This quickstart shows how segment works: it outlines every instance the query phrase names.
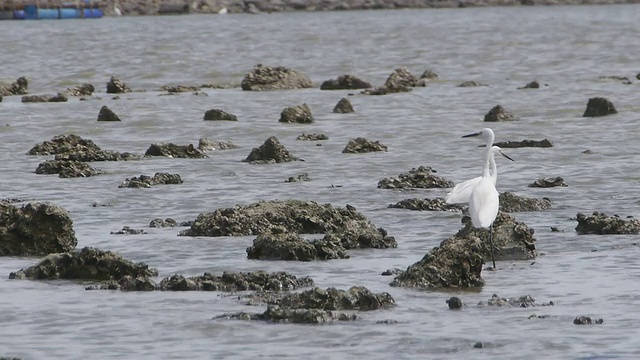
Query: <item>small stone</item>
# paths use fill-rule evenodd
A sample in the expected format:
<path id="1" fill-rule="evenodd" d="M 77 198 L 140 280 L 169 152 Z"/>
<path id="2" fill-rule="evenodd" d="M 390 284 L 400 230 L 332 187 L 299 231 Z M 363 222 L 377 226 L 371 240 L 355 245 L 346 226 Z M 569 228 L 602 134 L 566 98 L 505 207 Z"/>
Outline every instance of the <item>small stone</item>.
<path id="1" fill-rule="evenodd" d="M 612 102 L 605 98 L 599 97 L 590 98 L 588 102 L 587 107 L 582 117 L 598 117 L 616 114 L 617 112 Z"/>
<path id="2" fill-rule="evenodd" d="M 462 300 L 460 298 L 456 297 L 452 297 L 447 300 L 446 301 L 446 302 L 451 310 L 457 310 L 462 308 L 463 306 Z"/>
<path id="3" fill-rule="evenodd" d="M 350 140 L 341 153 L 358 153 L 381 152 L 387 152 L 387 146 L 377 141 L 371 141 L 361 137 Z"/>
<path id="4" fill-rule="evenodd" d="M 484 120 L 486 122 L 512 121 L 517 121 L 518 118 L 504 109 L 501 105 L 496 105 L 485 115 Z"/>
<path id="5" fill-rule="evenodd" d="M 483 348 L 483 343 L 481 342 L 477 342 L 474 344 L 474 348 Z"/>
<path id="6" fill-rule="evenodd" d="M 219 109 L 212 109 L 207 111 L 206 111 L 204 115 L 204 120 L 217 121 L 237 121 L 237 117 L 234 115 Z"/>
<path id="7" fill-rule="evenodd" d="M 112 76 L 107 84 L 106 91 L 108 93 L 127 93 L 132 91 L 126 84 L 117 78 L 113 76 Z"/>
<path id="8" fill-rule="evenodd" d="M 528 185 L 528 187 L 544 188 L 557 187 L 565 187 L 569 186 L 563 181 L 565 180 L 561 177 L 556 177 L 552 178 L 542 178 L 537 180 L 533 183 Z"/>
<path id="9" fill-rule="evenodd" d="M 536 89 L 540 88 L 540 84 L 536 81 L 533 81 L 527 84 L 523 87 L 517 88 L 520 89 Z"/>
<path id="10" fill-rule="evenodd" d="M 296 140 L 316 141 L 323 140 L 327 140 L 330 138 L 326 135 L 324 134 L 317 134 L 315 133 L 311 134 L 307 134 L 303 133 L 296 138 Z"/>
<path id="11" fill-rule="evenodd" d="M 353 113 L 354 109 L 350 101 L 346 98 L 342 98 L 336 105 L 333 110 L 334 113 Z"/>
<path id="12" fill-rule="evenodd" d="M 487 86 L 489 85 L 476 81 L 466 81 L 458 85 L 458 87 L 474 87 L 483 86 Z"/>
<path id="13" fill-rule="evenodd" d="M 116 114 L 110 109 L 105 105 L 100 110 L 97 119 L 97 121 L 121 121 L 117 114 Z"/>
<path id="14" fill-rule="evenodd" d="M 309 106 L 305 103 L 295 106 L 286 108 L 281 112 L 281 116 L 278 122 L 285 123 L 292 123 L 309 124 L 314 122 L 314 119 L 311 113 Z"/>

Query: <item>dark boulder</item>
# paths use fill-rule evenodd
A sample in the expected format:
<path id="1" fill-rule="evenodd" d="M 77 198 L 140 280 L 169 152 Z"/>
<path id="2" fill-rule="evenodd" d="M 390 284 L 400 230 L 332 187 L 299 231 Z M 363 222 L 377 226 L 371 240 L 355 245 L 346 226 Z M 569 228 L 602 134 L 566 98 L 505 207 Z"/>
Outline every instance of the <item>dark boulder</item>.
<path id="1" fill-rule="evenodd" d="M 67 96 L 63 93 L 59 93 L 55 95 L 26 95 L 21 98 L 21 102 L 26 103 L 32 103 L 55 102 L 67 102 L 68 100 Z"/>
<path id="2" fill-rule="evenodd" d="M 175 220 L 171 218 L 162 219 L 158 218 L 155 218 L 150 222 L 149 227 L 156 227 L 160 228 L 169 227 L 187 227 L 192 225 L 192 221 L 184 221 L 179 223 Z"/>
<path id="3" fill-rule="evenodd" d="M 599 97 L 591 98 L 588 101 L 587 107 L 582 117 L 600 117 L 615 114 L 618 112 L 612 102 L 605 98 Z"/>
<path id="4" fill-rule="evenodd" d="M 94 86 L 91 84 L 86 83 L 84 84 L 78 85 L 72 88 L 70 88 L 66 89 L 65 94 L 68 96 L 78 97 L 79 96 L 91 96 L 92 94 L 95 90 Z"/>
<path id="5" fill-rule="evenodd" d="M 35 171 L 36 174 L 58 174 L 60 178 L 65 178 L 88 177 L 97 175 L 102 173 L 102 171 L 96 169 L 84 162 L 69 160 L 47 160 L 46 162 L 40 163 Z"/>
<path id="6" fill-rule="evenodd" d="M 503 142 L 495 142 L 493 146 L 498 146 L 501 148 L 520 148 L 527 147 L 548 148 L 553 147 L 553 144 L 547 139 L 537 141 L 535 140 L 509 141 Z"/>
<path id="7" fill-rule="evenodd" d="M 100 109 L 97 119 L 97 121 L 121 121 L 117 114 L 110 109 L 105 105 Z"/>
<path id="8" fill-rule="evenodd" d="M 257 64 L 252 71 L 245 75 L 241 83 L 242 90 L 249 91 L 281 90 L 286 89 L 291 89 L 310 88 L 314 86 L 313 82 L 305 75 L 298 71 L 282 67 L 270 67 Z"/>
<path id="9" fill-rule="evenodd" d="M 387 152 L 387 146 L 377 141 L 371 141 L 363 137 L 359 137 L 354 139 L 350 139 L 348 143 L 343 150 L 342 153 L 358 153 L 381 152 Z"/>
<path id="10" fill-rule="evenodd" d="M 16 81 L 11 84 L 0 83 L 0 96 L 24 95 L 28 94 L 28 82 L 27 78 L 23 77 L 19 77 Z"/>
<path id="11" fill-rule="evenodd" d="M 296 233 L 287 233 L 285 229 L 281 227 L 271 228 L 271 231 L 259 235 L 253 242 L 253 246 L 246 249 L 248 259 L 271 260 L 288 260 L 305 261 L 320 260 L 343 259 L 350 258 L 346 251 L 339 241 L 334 241 L 322 239 L 311 241 L 306 240 Z"/>
<path id="12" fill-rule="evenodd" d="M 604 320 L 602 318 L 598 319 L 592 319 L 591 317 L 585 316 L 579 316 L 574 319 L 573 323 L 576 325 L 586 325 L 599 324 L 603 324 Z"/>
<path id="13" fill-rule="evenodd" d="M 537 180 L 533 183 L 528 185 L 528 187 L 546 188 L 555 187 L 565 187 L 569 186 L 563 181 L 565 180 L 561 177 L 556 177 L 552 178 L 542 178 Z"/>
<path id="14" fill-rule="evenodd" d="M 123 93 L 127 93 L 132 91 L 126 84 L 119 79 L 113 76 L 112 76 L 106 86 L 106 93 L 115 94 Z"/>
<path id="15" fill-rule="evenodd" d="M 299 288 L 313 286 L 314 282 L 311 278 L 307 277 L 298 278 L 285 272 L 281 272 L 269 273 L 261 271 L 244 273 L 225 272 L 221 275 L 214 275 L 210 273 L 205 273 L 201 276 L 195 276 L 186 278 L 181 275 L 175 275 L 163 279 L 158 286 L 159 290 L 168 291 L 223 291 L 230 292 L 251 290 L 254 291 L 285 291 L 294 290 Z"/>
<path id="16" fill-rule="evenodd" d="M 358 77 L 350 75 L 343 75 L 335 79 L 325 81 L 320 85 L 320 90 L 336 90 L 359 89 L 365 89 L 373 87 L 371 84 L 358 78 Z"/>
<path id="17" fill-rule="evenodd" d="M 438 79 L 438 75 L 434 72 L 430 70 L 425 70 L 418 80 L 417 81 L 415 86 L 418 87 L 426 87 L 426 86 L 429 81 Z"/>
<path id="18" fill-rule="evenodd" d="M 274 294 L 253 294 L 252 302 L 256 302 L 265 303 L 269 305 L 276 305 L 286 309 L 305 309 L 340 310 L 370 311 L 388 308 L 395 305 L 395 301 L 389 293 L 385 292 L 377 294 L 362 286 L 354 286 L 347 290 L 338 289 L 331 287 L 325 290 L 318 287 L 300 292 L 294 293 L 278 293 L 272 296 Z M 263 297 L 262 301 L 259 300 Z"/>
<path id="19" fill-rule="evenodd" d="M 121 188 L 148 188 L 152 186 L 163 184 L 167 185 L 170 184 L 182 184 L 183 182 L 179 174 L 159 173 L 155 173 L 153 177 L 146 175 L 141 175 L 138 177 L 128 178 L 121 183 L 118 187 Z"/>
<path id="20" fill-rule="evenodd" d="M 270 136 L 259 148 L 253 148 L 249 155 L 242 161 L 246 162 L 262 164 L 281 163 L 300 160 L 289 152 L 279 141 L 275 136 Z"/>
<path id="21" fill-rule="evenodd" d="M 449 309 L 453 310 L 457 310 L 462 308 L 463 306 L 462 300 L 460 298 L 456 297 L 452 297 L 445 301 L 448 305 Z"/>
<path id="22" fill-rule="evenodd" d="M 240 147 L 230 142 L 209 140 L 208 138 L 199 138 L 198 150 L 203 151 L 223 150 L 236 149 Z"/>
<path id="23" fill-rule="evenodd" d="M 232 314 L 224 314 L 216 317 L 213 319 L 227 319 L 268 321 L 274 323 L 309 324 L 323 324 L 332 323 L 338 321 L 352 321 L 357 318 L 357 314 L 348 314 L 340 312 L 333 312 L 329 310 L 313 309 L 288 309 L 275 305 L 267 306 L 267 310 L 263 313 L 258 314 L 254 313 L 247 313 L 243 312 Z"/>
<path id="24" fill-rule="evenodd" d="M 383 86 L 376 88 L 362 91 L 361 93 L 367 95 L 385 95 L 393 93 L 407 92 L 412 90 L 412 87 L 418 86 L 418 79 L 412 74 L 409 71 L 406 67 L 395 69 L 388 77 Z"/>
<path id="25" fill-rule="evenodd" d="M 545 210 L 551 208 L 551 201 L 547 198 L 540 199 L 530 198 L 519 196 L 510 192 L 504 192 L 499 195 L 499 200 L 500 210 L 506 212 L 516 212 L 539 211 Z"/>
<path id="26" fill-rule="evenodd" d="M 178 145 L 171 143 L 160 142 L 162 143 L 157 143 L 151 144 L 144 154 L 147 156 L 162 156 L 174 158 L 206 158 L 209 156 L 196 148 L 195 148 L 193 144 L 183 145 Z"/>
<path id="27" fill-rule="evenodd" d="M 427 189 L 428 188 L 450 188 L 454 186 L 453 182 L 438 176 L 434 175 L 436 171 L 430 167 L 420 166 L 421 167 L 411 169 L 408 173 L 402 173 L 397 177 L 385 178 L 379 181 L 377 187 L 385 189 L 396 189 L 419 188 Z"/>
<path id="28" fill-rule="evenodd" d="M 545 303 L 540 304 L 536 303 L 535 299 L 529 295 L 523 295 L 525 296 L 507 298 L 501 297 L 497 294 L 493 294 L 489 300 L 485 301 L 481 301 L 476 305 L 479 307 L 518 307 L 523 308 L 545 306 L 553 306 L 554 304 L 552 301 Z"/>
<path id="29" fill-rule="evenodd" d="M 342 98 L 335 106 L 333 110 L 334 113 L 353 113 L 354 109 L 350 101 L 346 98 Z"/>
<path id="30" fill-rule="evenodd" d="M 540 88 L 540 84 L 536 81 L 532 81 L 524 86 L 517 89 L 536 89 Z"/>
<path id="31" fill-rule="evenodd" d="M 85 247 L 85 248 L 68 252 L 51 254 L 47 256 L 34 266 L 11 273 L 9 279 L 32 279 L 36 280 L 53 279 L 105 280 L 119 280 L 128 275 L 132 277 L 148 277 L 157 276 L 157 270 L 149 268 L 147 264 L 141 263 L 136 264 L 123 258 L 119 254 L 108 251 L 103 251 L 95 248 Z"/>
<path id="32" fill-rule="evenodd" d="M 484 117 L 484 121 L 487 122 L 514 121 L 520 120 L 516 116 L 507 111 L 500 105 L 497 105 L 491 109 Z"/>
<path id="33" fill-rule="evenodd" d="M 68 251 L 74 249 L 77 244 L 72 220 L 66 210 L 49 203 L 29 203 L 19 208 L 7 202 L 1 201 L 0 206 L 0 256 L 39 256 L 51 253 Z"/>
<path id="34" fill-rule="evenodd" d="M 628 220 L 624 220 L 616 215 L 612 216 L 607 216 L 606 214 L 598 212 L 594 212 L 591 216 L 587 216 L 581 213 L 577 213 L 577 218 L 578 224 L 575 229 L 579 235 L 594 234 L 602 235 L 607 234 L 638 234 L 640 231 L 640 221 L 632 218 Z"/>
<path id="35" fill-rule="evenodd" d="M 311 134 L 307 134 L 303 133 L 296 138 L 296 140 L 316 141 L 323 140 L 328 140 L 329 138 L 327 135 L 323 134 L 315 134 L 317 133 Z"/>
<path id="36" fill-rule="evenodd" d="M 410 199 L 405 199 L 397 203 L 388 205 L 388 208 L 396 208 L 412 210 L 423 211 L 445 211 L 462 212 L 465 207 L 461 205 L 457 204 L 447 204 L 443 198 L 427 199 L 412 198 Z"/>
<path id="37" fill-rule="evenodd" d="M 204 115 L 204 120 L 219 121 L 237 121 L 237 117 L 234 115 L 230 113 L 224 111 L 220 109 L 211 109 L 207 111 L 206 111 Z"/>
<path id="38" fill-rule="evenodd" d="M 284 123 L 290 123 L 309 124 L 315 121 L 310 109 L 306 103 L 292 107 L 288 107 L 282 110 L 279 122 Z"/>

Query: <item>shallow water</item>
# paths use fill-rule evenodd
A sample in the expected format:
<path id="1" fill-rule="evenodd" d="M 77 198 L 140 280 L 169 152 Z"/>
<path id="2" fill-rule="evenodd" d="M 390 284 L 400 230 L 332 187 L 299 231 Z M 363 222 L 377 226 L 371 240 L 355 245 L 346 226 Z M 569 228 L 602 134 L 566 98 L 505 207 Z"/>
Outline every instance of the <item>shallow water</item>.
<path id="1" fill-rule="evenodd" d="M 178 292 L 133 293 L 85 290 L 72 282 L 9 281 L 8 273 L 37 262 L 35 258 L 1 258 L 0 267 L 0 354 L 32 359 L 131 358 L 139 359 L 176 358 L 206 359 L 263 357 L 286 358 L 494 358 L 498 355 L 521 358 L 634 358 L 640 351 L 637 339 L 640 314 L 639 249 L 636 236 L 578 236 L 574 230 L 576 213 L 597 211 L 638 216 L 638 142 L 637 58 L 638 5 L 417 10 L 212 16 L 152 17 L 1 23 L 0 79 L 11 81 L 23 74 L 30 79 L 29 93 L 53 93 L 86 81 L 96 85 L 95 99 L 57 104 L 22 104 L 19 97 L 4 97 L 0 110 L 0 128 L 1 196 L 51 202 L 70 210 L 80 247 L 94 246 L 158 268 L 161 277 L 177 273 L 188 275 L 226 271 L 281 270 L 313 278 L 321 288 L 360 285 L 393 294 L 398 306 L 388 310 L 362 313 L 356 322 L 321 326 L 276 325 L 253 322 L 210 320 L 214 316 L 233 311 L 261 311 L 218 293 Z M 405 268 L 460 228 L 460 214 L 389 209 L 385 206 L 405 198 L 444 196 L 446 189 L 397 192 L 375 188 L 378 181 L 421 165 L 433 166 L 444 177 L 458 182 L 480 174 L 479 141 L 459 137 L 484 127 L 483 115 L 498 103 L 521 118 L 519 122 L 491 124 L 499 141 L 549 138 L 555 145 L 549 149 L 507 149 L 516 162 L 499 161 L 498 189 L 532 197 L 550 197 L 554 208 L 543 212 L 513 214 L 535 230 L 540 256 L 534 261 L 500 262 L 498 272 L 483 272 L 487 285 L 479 292 L 431 292 L 389 287 L 390 277 L 379 276 L 386 268 Z M 178 228 L 147 228 L 154 217 L 192 220 L 201 212 L 262 200 L 290 198 L 310 200 L 341 206 L 351 204 L 398 240 L 398 249 L 350 251 L 352 259 L 307 263 L 247 260 L 245 251 L 254 237 L 189 238 L 177 236 Z M 441 79 L 409 93 L 384 96 L 351 96 L 355 114 L 332 114 L 331 108 L 351 91 L 302 90 L 254 93 L 233 89 L 203 89 L 210 96 L 161 96 L 157 89 L 168 84 L 238 83 L 256 63 L 299 69 L 317 83 L 349 72 L 379 86 L 394 68 L 406 65 L 415 75 L 431 68 Z M 107 174 L 87 179 L 64 179 L 34 174 L 35 166 L 46 159 L 24 155 L 35 143 L 72 131 L 106 149 L 143 153 L 152 142 L 196 143 L 200 137 L 232 141 L 242 149 L 210 153 L 209 159 L 161 159 L 93 164 Z M 261 166 L 241 162 L 251 150 L 273 134 L 303 162 Z M 159 172 L 180 173 L 185 184 L 147 189 L 117 189 L 124 178 Z M 495 293 L 508 297 L 530 294 L 540 302 L 554 301 L 556 307 L 500 309 L 474 307 Z M 281 109 L 304 102 L 310 106 L 317 122 L 310 125 L 278 124 Z M 358 155 L 340 153 L 348 140 L 359 135 L 388 145 L 389 152 Z M 588 99 L 599 95 L 612 99 L 620 114 L 604 118 L 581 118 Z M 110 75 L 116 75 L 137 91 L 115 100 L 103 91 Z M 219 107 L 238 116 L 238 123 L 201 121 L 205 110 Z M 526 185 L 543 176 L 564 176 L 568 188 L 534 189 Z M 95 122 L 100 106 L 107 105 L 124 119 L 120 124 Z M 321 146 L 294 139 L 300 133 L 323 132 L 331 138 Z M 575 326 L 571 321 L 580 314 L 605 319 L 604 326 Z M 447 311 L 446 298 L 459 295 L 468 306 L 461 312 Z M 134 236 L 109 235 L 125 225 L 146 230 L 149 234 Z M 632 85 L 597 78 L 604 75 L 623 75 L 635 80 Z M 308 171 L 311 182 L 286 184 L 284 179 Z M 454 86 L 466 80 L 484 81 L 489 87 L 461 88 Z M 517 90 L 534 79 L 544 85 L 539 90 Z M 396 325 L 375 324 L 384 319 L 398 320 Z M 529 320 L 530 314 L 547 315 L 551 318 Z M 92 207 L 93 202 L 114 204 L 110 207 Z M 551 233 L 551 225 L 564 232 Z M 485 348 L 473 349 L 478 340 Z"/>

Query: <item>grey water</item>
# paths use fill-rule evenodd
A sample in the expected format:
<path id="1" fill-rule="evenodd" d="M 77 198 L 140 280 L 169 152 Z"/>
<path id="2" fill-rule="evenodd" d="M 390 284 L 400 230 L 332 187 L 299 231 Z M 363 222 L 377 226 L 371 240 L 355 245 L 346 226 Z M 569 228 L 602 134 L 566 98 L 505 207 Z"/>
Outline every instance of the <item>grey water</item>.
<path id="1" fill-rule="evenodd" d="M 638 160 L 640 149 L 638 92 L 640 9 L 637 4 L 608 6 L 485 8 L 209 16 L 137 17 L 0 23 L 0 79 L 8 81 L 27 75 L 31 94 L 55 93 L 77 84 L 91 82 L 98 90 L 87 102 L 72 98 L 68 103 L 22 104 L 19 97 L 5 97 L 0 104 L 0 198 L 16 197 L 53 203 L 69 210 L 80 247 L 93 246 L 157 268 L 162 276 L 264 270 L 312 277 L 320 288 L 363 285 L 376 292 L 389 291 L 398 305 L 385 311 L 361 312 L 355 322 L 315 326 L 212 320 L 214 316 L 236 311 L 261 312 L 264 308 L 247 306 L 234 297 L 214 292 L 149 292 L 85 291 L 83 285 L 66 281 L 7 280 L 10 272 L 37 263 L 37 258 L 7 257 L 0 259 L 0 355 L 32 359 L 122 359 L 369 358 L 492 359 L 499 355 L 522 359 L 637 358 L 640 353 L 640 249 L 637 236 L 577 236 L 575 213 L 599 211 L 624 217 L 640 215 Z M 445 196 L 447 189 L 396 191 L 377 189 L 377 181 L 423 165 L 433 166 L 441 176 L 457 182 L 481 175 L 480 141 L 460 137 L 485 127 L 482 116 L 498 103 L 521 118 L 518 122 L 490 123 L 499 141 L 549 138 L 554 148 L 505 150 L 516 162 L 499 161 L 498 190 L 553 200 L 548 211 L 512 214 L 535 230 L 539 255 L 535 261 L 499 261 L 497 272 L 483 271 L 486 285 L 478 292 L 430 291 L 389 287 L 390 278 L 379 275 L 386 269 L 407 267 L 461 228 L 461 214 L 390 209 L 386 206 L 406 198 Z M 192 220 L 201 212 L 269 199 L 302 199 L 343 206 L 349 203 L 398 240 L 398 249 L 350 251 L 351 259 L 309 263 L 247 260 L 245 251 L 254 237 L 189 238 L 177 236 L 179 228 L 148 228 L 151 219 L 171 217 L 179 221 Z M 241 149 L 211 152 L 208 159 L 160 159 L 92 164 L 106 173 L 92 178 L 63 179 L 33 173 L 38 163 L 50 158 L 25 155 L 33 145 L 63 133 L 76 133 L 106 149 L 142 153 L 154 142 L 196 143 L 200 137 L 234 142 Z M 430 68 L 440 78 L 408 93 L 380 96 L 358 95 L 357 91 L 322 91 L 315 89 L 245 93 L 238 88 L 202 90 L 209 96 L 182 94 L 161 97 L 160 86 L 171 84 L 237 83 L 256 64 L 294 68 L 318 83 L 348 73 L 380 86 L 393 69 L 404 66 L 417 75 Z M 304 162 L 260 166 L 240 161 L 272 134 Z M 185 184 L 144 189 L 117 189 L 124 178 L 163 171 L 182 175 Z M 475 306 L 495 293 L 507 297 L 531 294 L 539 303 L 553 301 L 556 306 L 535 308 L 485 308 Z M 278 124 L 281 109 L 304 102 L 309 105 L 317 122 L 309 125 Z M 349 139 L 361 136 L 388 145 L 388 153 L 341 154 Z M 582 118 L 589 97 L 610 98 L 620 113 L 604 118 Z M 137 91 L 113 99 L 104 86 L 113 74 Z M 237 115 L 239 122 L 203 122 L 204 111 L 217 107 Z M 569 187 L 539 189 L 526 186 L 540 177 L 563 176 Z M 96 116 L 104 104 L 121 116 L 122 123 L 97 123 Z M 357 112 L 343 115 L 331 113 L 334 105 L 348 95 Z M 322 145 L 294 139 L 301 133 L 323 132 L 330 137 Z M 603 325 L 575 326 L 572 319 L 580 315 L 604 319 Z M 126 225 L 147 230 L 146 235 L 128 236 L 109 235 Z M 445 299 L 459 295 L 467 306 L 461 311 L 449 311 Z M 284 183 L 286 177 L 309 172 L 310 182 Z M 455 85 L 473 79 L 489 85 L 464 89 Z M 630 77 L 632 85 L 599 77 L 613 75 Z M 541 89 L 518 90 L 533 79 L 541 83 Z M 532 313 L 551 317 L 530 320 Z M 396 324 L 376 324 L 388 319 Z"/>

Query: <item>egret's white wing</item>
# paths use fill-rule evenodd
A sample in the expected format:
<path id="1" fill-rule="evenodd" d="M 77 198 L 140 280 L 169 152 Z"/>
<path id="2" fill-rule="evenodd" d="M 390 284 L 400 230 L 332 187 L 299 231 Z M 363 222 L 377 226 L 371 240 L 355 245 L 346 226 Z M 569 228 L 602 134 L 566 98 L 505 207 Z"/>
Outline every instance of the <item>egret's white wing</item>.
<path id="1" fill-rule="evenodd" d="M 493 183 L 491 178 L 485 178 L 481 181 L 473 188 L 469 201 L 469 211 L 474 227 L 483 227 L 488 228 L 493 222 L 498 214 L 499 206 L 499 195 Z"/>
<path id="2" fill-rule="evenodd" d="M 469 202 L 470 195 L 471 196 L 472 189 L 480 182 L 481 178 L 480 176 L 475 178 L 465 181 L 454 186 L 454 187 L 447 195 L 445 201 L 448 204 L 452 204 L 465 203 Z"/>

